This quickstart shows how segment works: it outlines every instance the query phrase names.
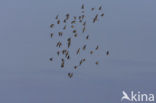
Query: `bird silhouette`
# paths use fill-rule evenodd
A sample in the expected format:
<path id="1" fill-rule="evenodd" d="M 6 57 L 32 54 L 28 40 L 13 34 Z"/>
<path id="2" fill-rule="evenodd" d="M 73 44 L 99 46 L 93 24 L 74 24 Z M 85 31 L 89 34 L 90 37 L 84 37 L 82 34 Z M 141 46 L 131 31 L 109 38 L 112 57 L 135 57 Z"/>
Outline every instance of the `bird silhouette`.
<path id="1" fill-rule="evenodd" d="M 54 26 L 54 24 L 51 24 L 50 27 L 53 28 Z"/>
<path id="2" fill-rule="evenodd" d="M 74 37 L 77 37 L 77 33 L 76 34 L 75 32 Z"/>
<path id="3" fill-rule="evenodd" d="M 96 50 L 100 49 L 99 48 L 99 46 L 97 44 Z"/>
<path id="4" fill-rule="evenodd" d="M 102 6 L 100 6 L 99 9 L 100 11 L 102 8 Z"/>
<path id="5" fill-rule="evenodd" d="M 84 45 L 83 48 L 84 51 L 86 49 L 86 45 Z"/>
<path id="6" fill-rule="evenodd" d="M 82 32 L 84 33 L 86 28 L 84 27 Z"/>
<path id="7" fill-rule="evenodd" d="M 57 53 L 58 57 L 60 53 L 58 50 Z"/>
<path id="8" fill-rule="evenodd" d="M 74 69 L 77 69 L 77 66 L 74 66 Z"/>
<path id="9" fill-rule="evenodd" d="M 109 55 L 109 51 L 106 51 L 106 55 L 108 56 Z"/>
<path id="10" fill-rule="evenodd" d="M 80 48 L 78 49 L 76 54 L 78 55 L 80 51 Z"/>
<path id="11" fill-rule="evenodd" d="M 73 73 L 68 73 L 68 77 L 71 78 L 73 77 Z"/>
<path id="12" fill-rule="evenodd" d="M 66 24 L 63 28 L 64 31 L 66 28 Z"/>
<path id="13" fill-rule="evenodd" d="M 83 3 L 81 9 L 84 9 L 84 5 Z"/>
<path id="14" fill-rule="evenodd" d="M 89 36 L 88 34 L 86 37 L 86 40 L 88 40 Z"/>
<path id="15" fill-rule="evenodd" d="M 97 60 L 95 64 L 98 65 L 99 63 Z"/>
<path id="16" fill-rule="evenodd" d="M 49 58 L 50 61 L 54 61 L 53 60 L 52 56 L 51 58 Z"/>
<path id="17" fill-rule="evenodd" d="M 51 39 L 53 37 L 53 33 L 51 33 Z"/>
<path id="18" fill-rule="evenodd" d="M 103 18 L 104 14 L 104 13 L 102 13 L 101 15 Z"/>
<path id="19" fill-rule="evenodd" d="M 94 8 L 91 8 L 91 11 L 94 11 Z"/>
<path id="20" fill-rule="evenodd" d="M 93 51 L 90 51 L 90 54 L 93 54 Z"/>
<path id="21" fill-rule="evenodd" d="M 67 39 L 68 43 L 68 49 L 70 47 L 71 43 L 71 38 L 69 38 Z"/>
<path id="22" fill-rule="evenodd" d="M 56 19 L 58 19 L 59 14 L 58 16 L 57 14 Z"/>
<path id="23" fill-rule="evenodd" d="M 71 25 L 71 28 L 74 28 L 74 25 Z"/>
<path id="24" fill-rule="evenodd" d="M 59 21 L 58 19 L 57 24 L 60 24 L 60 20 Z"/>
<path id="25" fill-rule="evenodd" d="M 94 23 L 97 21 L 98 15 L 97 13 L 93 20 L 93 24 Z"/>
<path id="26" fill-rule="evenodd" d="M 63 35 L 63 32 L 58 32 L 58 35 L 61 36 Z"/>

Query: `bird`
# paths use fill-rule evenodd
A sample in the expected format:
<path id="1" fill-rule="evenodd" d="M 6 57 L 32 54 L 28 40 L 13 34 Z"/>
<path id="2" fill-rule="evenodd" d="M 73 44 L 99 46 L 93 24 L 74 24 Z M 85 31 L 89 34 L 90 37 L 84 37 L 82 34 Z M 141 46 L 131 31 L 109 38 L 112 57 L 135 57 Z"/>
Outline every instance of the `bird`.
<path id="1" fill-rule="evenodd" d="M 66 19 L 65 18 L 63 22 L 66 23 Z"/>
<path id="2" fill-rule="evenodd" d="M 69 38 L 67 39 L 68 43 L 68 49 L 70 47 L 71 43 L 71 38 Z"/>
<path id="3" fill-rule="evenodd" d="M 74 28 L 74 25 L 71 25 L 71 28 Z"/>
<path id="4" fill-rule="evenodd" d="M 84 57 L 83 62 L 87 60 L 85 59 Z"/>
<path id="5" fill-rule="evenodd" d="M 81 9 L 84 9 L 84 5 L 83 3 Z"/>
<path id="6" fill-rule="evenodd" d="M 102 13 L 101 15 L 103 18 L 104 14 L 104 13 Z"/>
<path id="7" fill-rule="evenodd" d="M 75 32 L 74 37 L 77 37 L 77 33 L 76 34 Z"/>
<path id="8" fill-rule="evenodd" d="M 53 37 L 53 33 L 51 33 L 51 39 Z"/>
<path id="9" fill-rule="evenodd" d="M 72 78 L 73 74 L 74 73 L 68 73 L 68 77 L 71 78 Z"/>
<path id="10" fill-rule="evenodd" d="M 98 65 L 99 63 L 97 60 L 95 64 Z"/>
<path id="11" fill-rule="evenodd" d="M 49 58 L 50 61 L 54 61 L 53 60 L 52 56 L 51 58 Z"/>
<path id="12" fill-rule="evenodd" d="M 74 66 L 74 69 L 77 69 L 77 66 Z"/>
<path id="13" fill-rule="evenodd" d="M 102 8 L 102 6 L 100 6 L 99 9 L 100 11 Z"/>
<path id="14" fill-rule="evenodd" d="M 84 51 L 86 49 L 86 45 L 84 45 L 83 48 Z"/>
<path id="15" fill-rule="evenodd" d="M 66 15 L 66 20 L 68 20 L 70 16 L 68 12 Z"/>
<path id="16" fill-rule="evenodd" d="M 72 23 L 70 24 L 75 24 L 77 22 L 74 20 L 70 22 Z"/>
<path id="17" fill-rule="evenodd" d="M 86 28 L 84 27 L 82 32 L 84 33 Z"/>
<path id="18" fill-rule="evenodd" d="M 60 53 L 58 50 L 57 53 L 58 57 Z"/>
<path id="19" fill-rule="evenodd" d="M 97 44 L 96 50 L 100 49 L 99 48 L 99 46 Z"/>
<path id="20" fill-rule="evenodd" d="M 88 34 L 86 37 L 86 40 L 88 40 L 89 36 Z"/>
<path id="21" fill-rule="evenodd" d="M 91 8 L 91 11 L 94 11 L 94 8 Z"/>
<path id="22" fill-rule="evenodd" d="M 53 28 L 54 26 L 54 24 L 51 24 L 50 27 Z"/>
<path id="23" fill-rule="evenodd" d="M 93 51 L 90 51 L 90 54 L 93 54 Z"/>
<path id="24" fill-rule="evenodd" d="M 76 33 L 78 31 L 74 30 L 73 29 L 73 33 Z"/>
<path id="25" fill-rule="evenodd" d="M 61 63 L 61 68 L 65 67 L 64 66 L 64 62 Z"/>
<path id="26" fill-rule="evenodd" d="M 57 24 L 60 24 L 60 20 L 59 21 L 58 19 Z"/>
<path id="27" fill-rule="evenodd" d="M 86 20 L 83 24 L 84 27 L 86 24 Z"/>
<path id="28" fill-rule="evenodd" d="M 67 57 L 68 61 L 70 58 L 69 54 Z"/>
<path id="29" fill-rule="evenodd" d="M 79 66 L 80 65 L 81 65 L 83 61 L 84 60 L 80 60 Z"/>
<path id="30" fill-rule="evenodd" d="M 78 55 L 80 51 L 80 48 L 78 49 L 76 54 Z"/>
<path id="31" fill-rule="evenodd" d="M 98 15 L 97 13 L 93 20 L 93 23 L 95 23 L 98 17 Z"/>
<path id="32" fill-rule="evenodd" d="M 65 30 L 66 29 L 66 25 L 62 28 Z"/>
<path id="33" fill-rule="evenodd" d="M 64 62 L 64 59 L 62 57 L 61 61 Z"/>
<path id="34" fill-rule="evenodd" d="M 57 14 L 56 19 L 58 19 L 59 14 L 58 16 Z"/>
<path id="35" fill-rule="evenodd" d="M 64 34 L 62 32 L 58 32 L 58 35 L 61 36 Z"/>
<path id="36" fill-rule="evenodd" d="M 109 55 L 109 51 L 106 51 L 106 55 L 108 56 Z"/>

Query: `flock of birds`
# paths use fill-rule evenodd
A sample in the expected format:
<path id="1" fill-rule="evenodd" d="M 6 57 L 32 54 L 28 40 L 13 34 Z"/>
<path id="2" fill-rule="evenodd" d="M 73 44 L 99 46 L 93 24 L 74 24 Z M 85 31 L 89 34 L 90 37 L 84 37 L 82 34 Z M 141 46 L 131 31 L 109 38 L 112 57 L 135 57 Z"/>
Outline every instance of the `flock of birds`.
<path id="1" fill-rule="evenodd" d="M 50 27 L 53 31 L 57 25 L 58 26 L 61 27 L 63 24 L 63 28 L 59 29 L 59 33 L 57 30 L 56 34 L 52 31 L 50 35 L 51 38 L 54 38 L 54 36 L 58 36 L 60 39 L 61 37 L 66 41 L 64 42 L 60 40 L 56 42 L 56 47 L 58 51 L 56 53 L 57 57 L 56 58 L 60 57 L 60 67 L 62 68 L 66 67 L 65 66 L 66 61 L 71 61 L 72 57 L 71 58 L 71 53 L 73 53 L 77 56 L 79 56 L 80 52 L 86 51 L 87 45 L 88 44 L 84 44 L 82 47 L 78 47 L 76 51 L 74 52 L 70 52 L 71 48 L 72 40 L 73 42 L 75 37 L 76 38 L 79 36 L 83 37 L 85 40 L 89 40 L 90 36 L 85 33 L 86 32 L 87 22 L 88 24 L 87 18 L 85 14 L 85 9 L 86 11 L 84 4 L 82 4 L 81 9 L 81 14 L 78 16 L 71 16 L 68 12 L 65 16 L 62 21 L 62 18 L 58 15 L 57 14 L 55 18 L 56 22 L 57 23 L 54 23 L 50 24 Z M 91 8 L 90 11 L 94 11 L 96 10 L 101 12 L 99 14 L 99 12 L 95 15 L 93 17 L 92 21 L 91 21 L 93 24 L 100 20 L 100 19 L 104 17 L 104 13 L 102 11 L 102 6 L 101 6 L 96 9 L 95 8 Z M 86 58 L 81 58 L 78 64 L 73 66 L 73 69 L 78 69 L 86 60 Z M 98 44 L 95 48 L 95 50 L 89 50 L 89 54 L 92 55 L 95 53 L 93 52 L 99 50 L 99 46 Z M 70 32 L 71 31 L 72 36 L 69 36 L 64 33 L 63 31 L 67 30 L 67 28 Z M 72 78 L 73 76 L 73 72 L 70 72 L 67 74 L 69 78 Z M 54 57 L 52 57 L 48 59 L 52 62 L 54 61 Z M 80 29 L 76 29 L 77 24 L 82 26 L 78 28 Z M 97 65 L 100 63 L 97 61 L 95 61 L 95 65 Z M 106 51 L 106 55 L 108 56 L 109 55 L 109 51 Z M 67 36 L 63 37 L 65 35 Z M 70 27 L 70 30 L 69 29 Z"/>

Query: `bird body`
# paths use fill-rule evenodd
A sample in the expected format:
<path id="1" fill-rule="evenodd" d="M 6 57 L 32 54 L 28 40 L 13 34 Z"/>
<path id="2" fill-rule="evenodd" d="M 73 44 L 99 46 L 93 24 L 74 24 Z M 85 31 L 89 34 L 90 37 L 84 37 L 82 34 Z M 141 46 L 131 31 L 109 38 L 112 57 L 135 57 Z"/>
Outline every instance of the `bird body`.
<path id="1" fill-rule="evenodd" d="M 73 74 L 74 73 L 68 73 L 68 77 L 71 78 L 72 78 Z"/>
<path id="2" fill-rule="evenodd" d="M 106 55 L 108 56 L 109 55 L 109 51 L 106 51 Z"/>

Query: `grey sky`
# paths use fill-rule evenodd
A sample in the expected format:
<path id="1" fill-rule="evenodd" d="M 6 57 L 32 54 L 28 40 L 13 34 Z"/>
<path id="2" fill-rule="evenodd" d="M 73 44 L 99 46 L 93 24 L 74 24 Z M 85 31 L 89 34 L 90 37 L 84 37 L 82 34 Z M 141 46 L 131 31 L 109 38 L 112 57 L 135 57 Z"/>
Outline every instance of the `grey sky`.
<path id="1" fill-rule="evenodd" d="M 0 102 L 3 103 L 73 103 L 108 103 L 120 102 L 122 90 L 130 92 L 131 90 L 140 91 L 147 93 L 156 93 L 156 83 L 154 82 L 156 77 L 156 46 L 155 48 L 156 40 L 156 19 L 156 1 L 154 0 L 75 0 L 44 0 L 1 0 L 0 3 Z M 58 65 L 51 64 L 49 61 L 50 56 L 54 55 L 55 51 L 53 42 L 49 36 L 50 30 L 49 26 L 53 21 L 55 16 L 58 14 L 64 15 L 68 12 L 76 16 L 83 2 L 87 8 L 103 6 L 105 15 L 104 19 L 94 25 L 89 25 L 88 30 L 94 39 L 90 44 L 98 43 L 102 46 L 103 50 L 110 50 L 110 55 L 108 58 L 103 52 L 103 57 L 97 55 L 98 59 L 102 62 L 98 67 L 92 64 L 88 63 L 79 70 L 75 71 L 74 78 L 72 79 L 67 78 L 67 72 L 71 69 L 67 67 L 64 70 L 58 69 Z M 102 55 L 102 52 L 98 53 Z"/>

